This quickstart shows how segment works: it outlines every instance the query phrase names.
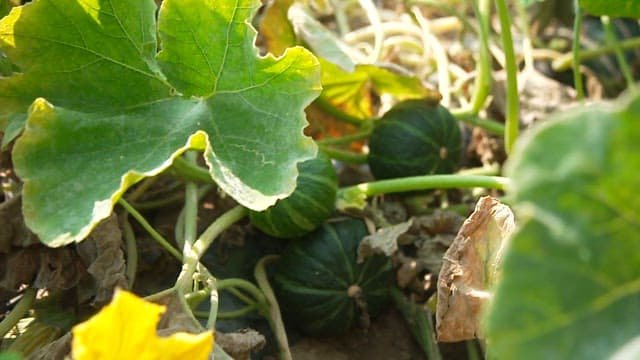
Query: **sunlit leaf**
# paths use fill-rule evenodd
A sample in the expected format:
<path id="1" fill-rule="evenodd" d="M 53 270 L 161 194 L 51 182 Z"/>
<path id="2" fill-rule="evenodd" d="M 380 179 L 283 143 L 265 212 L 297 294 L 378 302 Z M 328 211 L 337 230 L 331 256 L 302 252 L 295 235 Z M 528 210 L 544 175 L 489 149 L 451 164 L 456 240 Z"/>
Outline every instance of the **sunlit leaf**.
<path id="1" fill-rule="evenodd" d="M 635 0 L 630 1 L 626 0 L 579 0 L 579 5 L 592 15 L 604 15 L 620 17 L 640 18 L 640 2 Z"/>
<path id="2" fill-rule="evenodd" d="M 315 144 L 301 133 L 306 124 L 303 110 L 317 95 L 320 89 L 319 65 L 311 53 L 302 48 L 291 48 L 280 58 L 259 56 L 254 44 L 256 32 L 248 23 L 260 5 L 258 0 L 225 1 L 165 0 L 161 6 L 157 27 L 154 1 L 100 0 L 41 0 L 13 9 L 9 16 L 0 21 L 0 47 L 23 72 L 0 80 L 0 118 L 30 109 L 24 132 L 14 148 L 15 169 L 24 182 L 24 212 L 27 225 L 49 246 L 58 246 L 82 240 L 100 220 L 109 215 L 115 202 L 128 187 L 142 178 L 159 173 L 188 148 L 204 149 L 211 176 L 223 190 L 244 206 L 256 210 L 262 210 L 290 194 L 295 187 L 298 163 L 315 155 Z M 156 33 L 160 35 L 161 51 L 158 56 Z"/>
<path id="3" fill-rule="evenodd" d="M 207 359 L 212 350 L 213 344 L 213 333 L 207 332 L 198 334 L 176 333 L 168 337 L 157 337 L 156 332 L 156 327 L 161 315 L 165 310 L 164 306 L 147 302 L 126 291 L 117 290 L 114 295 L 112 302 L 91 318 L 73 328 L 72 355 L 75 360 L 128 359 L 158 360 L 165 359 Z"/>

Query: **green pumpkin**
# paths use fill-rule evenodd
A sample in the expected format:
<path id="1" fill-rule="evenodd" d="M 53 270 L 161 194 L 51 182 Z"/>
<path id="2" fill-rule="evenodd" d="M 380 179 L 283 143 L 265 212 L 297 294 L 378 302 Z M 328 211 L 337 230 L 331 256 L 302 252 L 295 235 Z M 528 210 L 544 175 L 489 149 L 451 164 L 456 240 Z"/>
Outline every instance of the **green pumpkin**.
<path id="1" fill-rule="evenodd" d="M 313 336 L 332 336 L 342 334 L 355 324 L 359 323 L 363 316 L 376 316 L 387 302 L 389 290 L 393 283 L 392 265 L 389 259 L 382 255 L 369 256 L 361 265 L 357 263 L 357 247 L 364 236 L 368 235 L 367 227 L 361 219 L 349 219 L 339 222 L 325 223 L 319 228 L 298 241 L 291 242 L 275 266 L 273 276 L 274 290 L 285 319 L 306 334 Z"/>
<path id="2" fill-rule="evenodd" d="M 293 238 L 301 236 L 316 228 L 334 212 L 338 181 L 336 172 L 330 159 L 323 153 L 319 152 L 316 157 L 298 165 L 299 172 L 296 189 L 289 197 L 277 201 L 275 205 L 261 212 L 251 211 L 249 215 L 252 224 L 265 233 L 272 236 L 282 238 Z"/>
<path id="3" fill-rule="evenodd" d="M 372 173 L 376 179 L 386 179 L 411 176 L 452 173 L 456 170 L 462 154 L 463 144 L 460 129 L 457 121 L 445 107 L 431 104 L 423 100 L 407 100 L 397 104 L 387 112 L 377 121 L 369 141 L 368 163 Z"/>

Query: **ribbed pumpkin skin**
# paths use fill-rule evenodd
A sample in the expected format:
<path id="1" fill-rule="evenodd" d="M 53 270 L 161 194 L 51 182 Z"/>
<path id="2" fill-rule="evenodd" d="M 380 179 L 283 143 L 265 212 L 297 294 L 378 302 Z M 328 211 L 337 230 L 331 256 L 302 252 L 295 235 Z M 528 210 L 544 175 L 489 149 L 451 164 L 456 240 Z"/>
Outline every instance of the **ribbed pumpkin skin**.
<path id="1" fill-rule="evenodd" d="M 440 105 L 433 105 L 421 100 L 407 100 L 397 104 L 378 120 L 369 140 L 369 151 L 368 162 L 372 173 L 376 179 L 384 179 L 432 174 L 442 174 L 454 172 L 461 157 L 463 145 L 460 129 L 456 120 L 447 109 Z"/>
<path id="2" fill-rule="evenodd" d="M 366 226 L 362 220 L 350 219 L 334 223 L 326 224 L 298 241 L 291 242 L 275 266 L 273 277 L 274 289 L 281 309 L 286 319 L 306 334 L 314 336 L 334 336 L 345 332 L 358 321 L 360 314 L 354 298 L 348 296 L 349 286 L 357 284 L 362 290 L 363 297 L 367 305 L 368 315 L 375 316 L 387 302 L 389 289 L 393 282 L 391 261 L 383 255 L 370 256 L 361 264 L 357 264 L 357 248 L 362 238 L 368 234 Z"/>
<path id="3" fill-rule="evenodd" d="M 293 238 L 301 236 L 315 229 L 334 211 L 337 189 L 337 175 L 329 157 L 319 151 L 316 157 L 298 165 L 299 172 L 296 189 L 289 197 L 277 201 L 275 205 L 261 212 L 251 211 L 249 215 L 252 224 L 267 234 L 281 238 Z"/>

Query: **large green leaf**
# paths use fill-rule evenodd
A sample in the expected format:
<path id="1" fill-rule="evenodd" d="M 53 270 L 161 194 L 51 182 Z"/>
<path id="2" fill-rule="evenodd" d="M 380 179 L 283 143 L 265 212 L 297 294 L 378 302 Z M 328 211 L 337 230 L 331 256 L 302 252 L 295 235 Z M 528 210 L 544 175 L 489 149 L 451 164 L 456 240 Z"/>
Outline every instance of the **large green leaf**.
<path id="1" fill-rule="evenodd" d="M 498 359 L 607 359 L 640 334 L 640 322 L 637 317 L 640 306 L 640 179 L 637 172 L 640 167 L 640 122 L 640 97 L 622 100 L 614 106 L 589 106 L 557 116 L 521 142 L 510 160 L 507 171 L 513 182 L 512 194 L 520 227 L 505 258 L 502 281 L 498 285 L 487 319 L 489 352 Z"/>
<path id="2" fill-rule="evenodd" d="M 606 15 L 620 17 L 640 18 L 640 2 L 636 0 L 579 0 L 580 6 L 593 15 Z"/>
<path id="3" fill-rule="evenodd" d="M 280 58 L 260 57 L 254 45 L 256 32 L 248 23 L 261 3 L 257 0 L 222 1 L 165 0 L 160 10 L 158 27 L 155 21 L 155 6 L 153 0 L 40 0 L 13 10 L 0 24 L 0 46 L 23 73 L 0 80 L 0 105 L 6 115 L 25 110 L 38 97 L 31 107 L 23 135 L 17 142 L 13 153 L 16 170 L 24 182 L 24 211 L 27 224 L 47 245 L 58 246 L 83 239 L 99 221 L 109 214 L 114 203 L 126 188 L 143 177 L 160 172 L 171 164 L 172 159 L 190 147 L 204 150 L 211 175 L 221 188 L 242 204 L 254 210 L 262 210 L 291 193 L 295 186 L 297 163 L 312 157 L 316 151 L 313 142 L 301 133 L 306 123 L 303 110 L 320 91 L 319 65 L 311 53 L 301 48 L 291 48 Z M 156 31 L 160 34 L 162 53 L 156 54 Z"/>

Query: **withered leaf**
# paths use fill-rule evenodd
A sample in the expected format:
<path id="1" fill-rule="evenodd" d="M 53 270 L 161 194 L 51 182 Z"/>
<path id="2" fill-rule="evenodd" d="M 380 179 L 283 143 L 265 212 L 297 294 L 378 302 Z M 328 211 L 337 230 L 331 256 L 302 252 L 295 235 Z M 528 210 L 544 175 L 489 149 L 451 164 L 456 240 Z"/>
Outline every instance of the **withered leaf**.
<path id="1" fill-rule="evenodd" d="M 0 253 L 9 253 L 12 246 L 24 247 L 39 243 L 37 237 L 26 228 L 22 214 L 22 205 L 21 196 L 17 196 L 4 202 L 0 203 Z"/>
<path id="2" fill-rule="evenodd" d="M 253 329 L 244 329 L 237 332 L 229 333 L 224 333 L 216 332 L 216 344 L 222 347 L 233 359 L 240 360 L 247 360 L 251 359 L 251 354 L 258 351 L 264 347 L 266 343 L 266 337 Z"/>
<path id="3" fill-rule="evenodd" d="M 359 246 L 357 251 L 358 255 L 357 262 L 359 263 L 363 262 L 366 257 L 376 254 L 383 254 L 390 257 L 398 248 L 397 241 L 398 237 L 408 231 L 412 224 L 412 219 L 409 219 L 408 221 L 379 229 L 373 234 L 365 236 Z"/>
<path id="4" fill-rule="evenodd" d="M 85 269 L 83 264 L 73 247 L 68 246 L 60 248 L 51 248 L 41 247 L 40 256 L 40 265 L 38 273 L 33 285 L 35 288 L 46 288 L 52 290 L 58 289 L 65 290 L 69 289 L 77 285 L 80 280 L 85 273 Z"/>
<path id="5" fill-rule="evenodd" d="M 87 266 L 87 272 L 91 278 L 85 278 L 79 289 L 80 302 L 93 298 L 92 305 L 98 307 L 102 306 L 109 302 L 116 287 L 126 288 L 127 284 L 125 273 L 126 269 L 123 251 L 121 250 L 122 242 L 122 234 L 117 222 L 117 218 L 115 214 L 111 214 L 111 216 L 104 220 L 94 229 L 89 238 L 77 245 L 77 250 L 79 255 Z"/>
<path id="6" fill-rule="evenodd" d="M 444 259 L 437 286 L 438 294 L 438 301 L 436 315 L 436 327 L 438 340 L 444 342 L 454 342 L 482 337 L 480 324 L 482 308 L 490 294 L 489 290 L 499 277 L 502 258 L 509 239 L 515 227 L 514 216 L 509 207 L 500 203 L 497 199 L 485 195 L 479 200 L 474 211 L 465 221 L 451 246 L 444 255 Z"/>

